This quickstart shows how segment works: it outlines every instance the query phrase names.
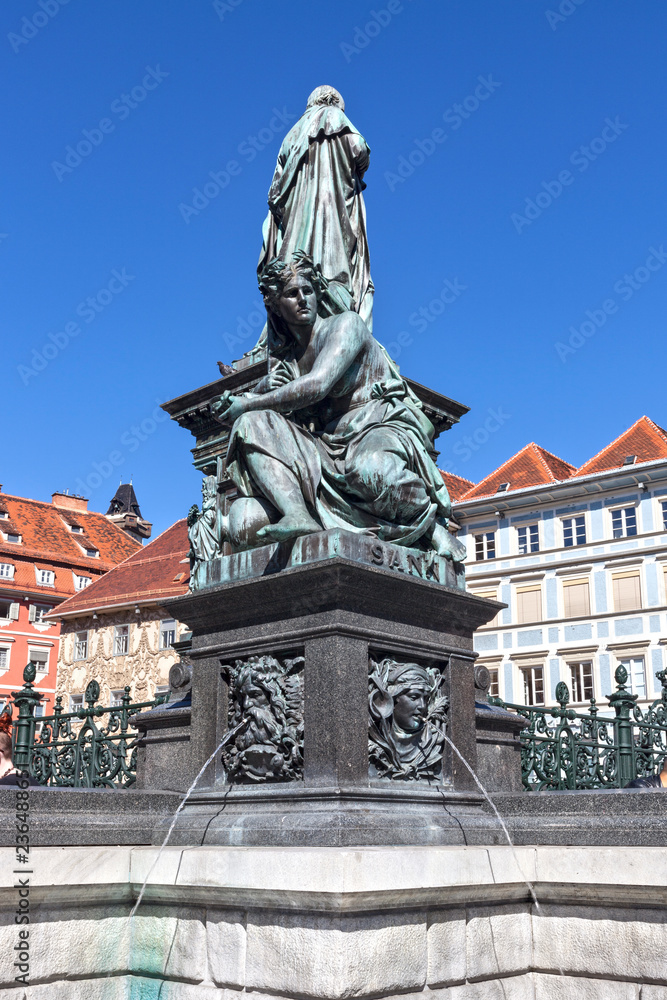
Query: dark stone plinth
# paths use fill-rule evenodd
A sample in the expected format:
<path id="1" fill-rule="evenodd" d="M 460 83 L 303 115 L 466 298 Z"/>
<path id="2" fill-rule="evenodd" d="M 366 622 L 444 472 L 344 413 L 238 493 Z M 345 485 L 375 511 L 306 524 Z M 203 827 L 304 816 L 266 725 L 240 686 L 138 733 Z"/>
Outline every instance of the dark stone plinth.
<path id="1" fill-rule="evenodd" d="M 181 795 L 157 791 L 52 788 L 33 787 L 29 789 L 30 846 L 139 845 L 151 844 L 155 828 L 165 818 L 173 815 L 182 799 Z M 16 787 L 4 786 L 0 788 L 0 846 L 16 846 Z"/>
<path id="2" fill-rule="evenodd" d="M 521 792 L 523 788 L 521 776 L 521 744 L 519 735 L 526 725 L 525 719 L 496 706 L 491 706 L 485 700 L 476 702 L 477 758 L 477 768 L 488 792 Z"/>
<path id="3" fill-rule="evenodd" d="M 496 614 L 500 605 L 445 585 L 453 579 L 443 564 L 441 578 L 422 552 L 409 561 L 406 551 L 351 532 L 329 531 L 289 544 L 268 546 L 243 555 L 220 558 L 211 569 L 228 581 L 167 602 L 170 612 L 192 630 L 191 664 L 193 669 L 190 769 L 195 774 L 215 752 L 229 727 L 227 666 L 256 656 L 303 657 L 303 769 L 297 780 L 228 786 L 221 753 L 217 754 L 179 818 L 171 843 L 199 843 L 205 829 L 207 844 L 417 844 L 462 842 L 460 809 L 465 809 L 465 827 L 485 829 L 489 826 L 472 776 L 446 746 L 441 776 L 436 783 L 370 778 L 368 749 L 369 699 L 368 662 L 388 658 L 441 671 L 449 704 L 447 734 L 474 769 L 477 765 L 473 631 Z M 145 787 L 151 780 L 147 772 L 140 777 Z"/>
<path id="4" fill-rule="evenodd" d="M 183 707 L 157 708 L 134 716 L 133 721 L 138 730 L 137 775 L 136 789 L 161 789 L 165 791 L 186 792 L 197 774 L 193 769 L 190 743 L 191 727 L 191 706 Z"/>

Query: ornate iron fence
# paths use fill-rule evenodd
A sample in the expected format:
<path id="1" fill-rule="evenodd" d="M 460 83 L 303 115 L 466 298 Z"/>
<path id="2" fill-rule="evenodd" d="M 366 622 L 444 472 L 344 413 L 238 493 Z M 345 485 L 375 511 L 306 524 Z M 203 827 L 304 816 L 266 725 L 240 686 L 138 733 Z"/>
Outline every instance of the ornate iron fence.
<path id="1" fill-rule="evenodd" d="M 56 698 L 53 716 L 35 717 L 35 709 L 43 696 L 32 687 L 36 672 L 35 664 L 29 663 L 23 671 L 24 686 L 21 691 L 12 693 L 14 702 L 18 708 L 18 719 L 14 722 L 13 745 L 13 761 L 16 767 L 29 771 L 38 783 L 45 786 L 128 788 L 136 781 L 137 732 L 132 723 L 133 715 L 164 703 L 169 697 L 167 692 L 152 701 L 131 704 L 130 687 L 125 687 L 121 704 L 105 707 L 98 704 L 100 688 L 96 680 L 89 682 L 84 695 L 85 705 L 75 711 L 63 713 L 61 696 Z"/>
<path id="2" fill-rule="evenodd" d="M 530 791 L 577 789 L 622 788 L 632 779 L 659 773 L 667 754 L 667 670 L 655 673 L 662 686 L 661 696 L 644 711 L 636 704 L 637 696 L 626 689 L 627 671 L 620 665 L 614 674 L 618 689 L 607 698 L 614 715 L 610 717 L 603 716 L 593 697 L 587 712 L 578 712 L 568 707 L 570 693 L 566 683 L 560 682 L 556 687 L 555 695 L 558 705 L 549 708 L 541 706 L 525 706 L 507 703 L 496 697 L 490 697 L 488 702 L 515 712 L 526 719 L 526 728 L 520 733 L 523 785 Z"/>

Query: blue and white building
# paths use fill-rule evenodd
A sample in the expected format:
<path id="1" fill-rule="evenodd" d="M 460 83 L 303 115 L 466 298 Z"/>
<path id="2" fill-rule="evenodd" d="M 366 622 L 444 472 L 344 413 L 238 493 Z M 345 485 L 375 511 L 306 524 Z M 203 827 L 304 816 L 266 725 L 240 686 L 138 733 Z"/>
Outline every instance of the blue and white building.
<path id="1" fill-rule="evenodd" d="M 461 526 L 457 536 L 468 546 L 467 581 L 469 591 L 504 602 L 508 607 L 476 633 L 475 646 L 492 675 L 492 692 L 507 701 L 528 704 L 554 704 L 556 684 L 562 679 L 570 689 L 572 706 L 585 705 L 593 695 L 602 707 L 615 688 L 614 671 L 620 663 L 628 669 L 628 684 L 642 705 L 654 700 L 662 690 L 654 673 L 664 668 L 667 639 L 667 432 L 645 417 L 578 469 L 531 443 L 484 480 L 466 491 L 454 504 L 454 517 Z"/>

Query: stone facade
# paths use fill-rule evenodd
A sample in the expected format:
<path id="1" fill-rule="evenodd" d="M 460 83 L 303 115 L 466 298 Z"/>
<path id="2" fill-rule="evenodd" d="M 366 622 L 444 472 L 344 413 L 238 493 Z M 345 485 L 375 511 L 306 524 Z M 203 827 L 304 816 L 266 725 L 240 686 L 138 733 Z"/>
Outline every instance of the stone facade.
<path id="1" fill-rule="evenodd" d="M 36 848 L 32 854 L 29 995 L 37 1000 L 119 1000 L 130 996 L 150 1000 L 225 1000 L 242 993 L 260 1000 L 300 997 L 334 1000 L 345 997 L 428 1000 L 659 1000 L 667 995 L 664 955 L 667 944 L 667 873 L 663 848 L 474 847 L 331 849 L 166 848 L 158 860 L 156 848 Z M 16 901 L 11 847 L 2 850 L 0 985 L 8 1000 L 22 1000 L 23 991 L 15 985 Z M 129 914 L 145 879 L 145 892 L 134 918 Z"/>
<path id="2" fill-rule="evenodd" d="M 158 692 L 168 688 L 168 677 L 171 666 L 179 660 L 179 656 L 172 648 L 161 648 L 162 623 L 170 619 L 170 615 L 161 607 L 144 606 L 136 611 L 128 609 L 111 610 L 107 613 L 63 620 L 59 652 L 56 694 L 62 696 L 64 710 L 69 711 L 76 696 L 82 696 L 90 680 L 97 680 L 100 685 L 100 701 L 106 705 L 111 704 L 125 686 L 129 684 L 132 701 L 137 702 L 152 700 Z M 117 629 L 128 626 L 128 653 L 114 654 Z M 77 659 L 77 645 L 83 632 L 87 634 L 87 656 Z M 185 625 L 175 622 L 176 640 L 186 631 Z"/>

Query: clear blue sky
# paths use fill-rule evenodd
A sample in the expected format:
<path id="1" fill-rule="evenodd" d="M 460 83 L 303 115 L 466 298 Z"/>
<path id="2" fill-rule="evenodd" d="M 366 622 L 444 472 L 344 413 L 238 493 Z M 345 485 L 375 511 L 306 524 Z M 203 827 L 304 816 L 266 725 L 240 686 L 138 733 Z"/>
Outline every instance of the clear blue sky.
<path id="1" fill-rule="evenodd" d="M 664 382 L 667 291 L 665 180 L 667 7 L 656 0 L 510 0 L 379 0 L 373 3 L 246 0 L 215 4 L 206 0 L 88 0 L 4 0 L 0 14 L 0 57 L 4 114 L 0 226 L 4 438 L 0 478 L 7 492 L 41 499 L 89 481 L 91 509 L 105 510 L 121 476 L 132 476 L 144 514 L 160 532 L 199 499 L 200 478 L 191 465 L 191 435 L 168 420 L 154 422 L 156 404 L 217 378 L 216 360 L 230 360 L 252 342 L 249 335 L 236 350 L 229 340 L 259 301 L 254 278 L 267 192 L 285 126 L 275 116 L 298 117 L 312 88 L 326 82 L 342 91 L 350 117 L 372 147 L 366 202 L 375 298 L 375 334 L 386 345 L 399 345 L 402 372 L 472 407 L 459 426 L 440 438 L 441 464 L 477 481 L 532 439 L 571 462 L 580 464 L 644 413 L 667 424 Z M 195 216 L 179 208 L 232 160 L 239 166 L 227 185 Z M 458 291 L 446 305 L 438 298 L 448 279 Z M 589 318 L 591 336 L 571 333 Z M 83 141 L 81 162 L 66 151 Z"/>

